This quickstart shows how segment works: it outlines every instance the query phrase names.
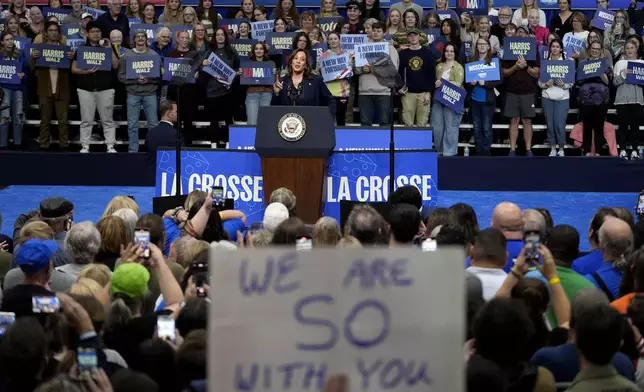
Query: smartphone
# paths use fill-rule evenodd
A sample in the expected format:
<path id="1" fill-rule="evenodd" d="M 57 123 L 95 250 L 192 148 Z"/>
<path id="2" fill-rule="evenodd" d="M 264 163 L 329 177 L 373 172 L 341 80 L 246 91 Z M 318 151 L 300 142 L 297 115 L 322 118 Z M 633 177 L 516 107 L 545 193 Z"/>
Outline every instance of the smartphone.
<path id="1" fill-rule="evenodd" d="M 539 233 L 530 232 L 525 234 L 524 238 L 524 242 L 526 245 L 526 249 L 525 256 L 526 260 L 538 260 L 540 256 L 538 252 L 539 247 L 541 242 L 541 238 Z"/>
<path id="2" fill-rule="evenodd" d="M 0 336 L 4 334 L 7 328 L 12 325 L 15 321 L 15 313 L 11 312 L 0 312 Z"/>
<path id="3" fill-rule="evenodd" d="M 53 296 L 33 296 L 32 299 L 32 309 L 33 313 L 54 313 L 59 311 L 61 306 L 60 301 L 57 297 Z"/>
<path id="4" fill-rule="evenodd" d="M 223 187 L 215 186 L 212 187 L 213 197 L 213 207 L 218 208 L 223 208 L 225 203 Z"/>
<path id="5" fill-rule="evenodd" d="M 175 320 L 170 316 L 164 315 L 162 316 L 158 316 L 157 321 L 157 336 L 164 340 L 169 340 L 173 342 L 176 340 L 175 324 Z"/>
<path id="6" fill-rule="evenodd" d="M 82 379 L 86 379 L 91 377 L 93 372 L 98 366 L 98 361 L 96 352 L 94 348 L 81 348 L 83 347 L 77 349 L 77 357 L 78 377 Z"/>
<path id="7" fill-rule="evenodd" d="M 150 251 L 148 246 L 150 241 L 150 235 L 149 231 L 142 230 L 138 230 L 136 231 L 135 232 L 135 244 L 138 244 L 142 246 L 144 250 L 143 253 L 143 257 L 145 258 L 149 258 L 150 256 Z"/>
<path id="8" fill-rule="evenodd" d="M 643 215 L 644 215 L 644 190 L 639 193 L 636 208 L 636 213 L 638 216 Z"/>

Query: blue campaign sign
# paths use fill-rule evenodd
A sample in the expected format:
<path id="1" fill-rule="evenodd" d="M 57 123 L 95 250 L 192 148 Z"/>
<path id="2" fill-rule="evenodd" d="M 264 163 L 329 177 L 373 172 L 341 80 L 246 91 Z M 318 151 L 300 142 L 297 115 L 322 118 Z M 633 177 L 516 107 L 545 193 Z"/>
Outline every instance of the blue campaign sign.
<path id="1" fill-rule="evenodd" d="M 128 18 L 129 25 L 130 27 L 134 24 L 139 24 L 141 23 L 141 19 L 137 18 Z"/>
<path id="2" fill-rule="evenodd" d="M 85 12 L 91 14 L 94 20 L 96 19 L 101 15 L 105 13 L 107 11 L 99 10 L 101 9 L 90 8 L 86 6 L 83 6 L 83 12 Z"/>
<path id="3" fill-rule="evenodd" d="M 441 86 L 437 88 L 434 97 L 436 101 L 446 106 L 457 113 L 462 113 L 464 109 L 464 105 L 467 92 L 463 89 L 445 80 L 441 80 Z"/>
<path id="4" fill-rule="evenodd" d="M 578 0 L 574 2 L 574 10 L 597 10 L 597 5 L 596 0 Z M 513 9 L 521 8 L 522 4 L 522 0 L 505 0 L 501 1 L 494 1 L 494 7 L 498 9 L 503 6 L 507 6 Z M 541 9 L 548 10 L 558 10 L 558 4 L 557 0 L 538 0 L 537 4 Z M 316 14 L 320 6 L 320 2 L 316 0 L 298 0 L 297 3 L 298 8 L 311 8 L 316 9 Z M 610 3 L 611 9 L 627 9 L 630 3 L 630 0 L 612 0 Z M 239 8 L 239 1 L 233 0 L 218 0 L 215 4 L 219 7 L 232 7 Z M 435 0 L 414 0 L 414 4 L 418 4 L 425 9 L 435 9 Z M 276 3 L 272 0 L 256 0 L 256 5 L 261 5 L 267 7 L 274 7 Z M 448 0 L 449 8 L 458 8 L 458 0 Z M 197 6 L 197 0 L 187 0 L 182 4 Z M 347 0 L 337 0 L 336 4 L 340 8 L 345 6 Z M 387 7 L 396 1 L 381 2 L 381 7 Z"/>
<path id="5" fill-rule="evenodd" d="M 191 84 L 195 83 L 195 71 L 192 65 L 192 60 L 187 58 L 174 58 L 164 57 L 162 61 L 163 63 L 163 73 L 162 80 L 180 83 L 187 83 Z"/>
<path id="6" fill-rule="evenodd" d="M 538 51 L 539 49 L 539 57 L 541 60 L 545 60 L 548 58 L 549 54 L 549 47 L 545 46 L 539 46 Z"/>
<path id="7" fill-rule="evenodd" d="M 254 46 L 258 41 L 253 39 L 235 39 L 230 41 L 231 46 L 236 50 L 241 60 L 247 60 L 251 54 Z"/>
<path id="8" fill-rule="evenodd" d="M 635 84 L 640 85 L 644 84 L 644 62 L 640 61 L 629 61 L 626 68 L 632 72 L 626 74 L 626 83 L 631 84 Z"/>
<path id="9" fill-rule="evenodd" d="M 112 52 L 111 48 L 107 48 L 87 46 L 82 46 L 77 50 L 76 57 L 76 65 L 79 69 L 88 70 L 92 69 L 96 67 L 102 71 L 110 71 L 112 68 L 112 58 L 111 54 Z"/>
<path id="10" fill-rule="evenodd" d="M 85 39 L 79 38 L 75 38 L 73 39 L 69 39 L 67 40 L 67 44 L 71 49 L 74 52 L 76 52 L 79 47 L 85 44 Z"/>
<path id="11" fill-rule="evenodd" d="M 349 53 L 344 53 L 336 56 L 328 56 L 320 59 L 320 69 L 324 82 L 349 78 L 354 75 L 353 74 Z"/>
<path id="12" fill-rule="evenodd" d="M 343 21 L 343 17 L 340 16 L 336 17 L 321 17 L 316 19 L 316 22 L 321 31 L 326 34 L 335 30 L 339 22 Z"/>
<path id="13" fill-rule="evenodd" d="M 210 64 L 202 68 L 204 72 L 208 73 L 220 82 L 224 84 L 231 85 L 237 75 L 236 71 L 229 66 L 220 58 L 214 53 L 211 53 L 207 60 L 211 63 Z"/>
<path id="14" fill-rule="evenodd" d="M 540 65 L 540 82 L 546 83 L 551 79 L 555 84 L 558 80 L 562 80 L 565 83 L 575 83 L 575 62 L 568 60 L 543 60 Z"/>
<path id="15" fill-rule="evenodd" d="M 18 75 L 18 73 L 22 72 L 22 62 L 15 60 L 0 60 L 0 83 L 13 84 L 21 84 L 21 79 Z"/>
<path id="16" fill-rule="evenodd" d="M 160 56 L 149 56 L 145 55 L 143 56 L 133 56 L 125 58 L 126 74 L 126 79 L 132 80 L 140 77 L 151 78 L 156 78 L 160 77 Z"/>
<path id="17" fill-rule="evenodd" d="M 601 30 L 605 30 L 609 29 L 613 22 L 616 12 L 602 9 L 598 9 L 595 13 L 590 26 L 597 28 Z"/>
<path id="18" fill-rule="evenodd" d="M 40 51 L 40 55 L 35 62 L 36 67 L 40 67 L 64 69 L 68 69 L 70 66 L 70 60 L 67 54 L 71 49 L 69 46 L 44 44 L 32 44 L 32 49 Z"/>
<path id="19" fill-rule="evenodd" d="M 269 48 L 269 54 L 273 55 L 286 54 L 291 53 L 293 46 L 293 41 L 295 37 L 296 33 L 292 32 L 282 33 L 270 32 L 266 34 L 266 38 L 265 42 Z"/>
<path id="20" fill-rule="evenodd" d="M 80 25 L 78 24 L 64 24 L 60 26 L 62 35 L 63 35 L 68 38 L 74 35 L 79 34 L 80 30 Z"/>
<path id="21" fill-rule="evenodd" d="M 450 10 L 438 10 L 440 11 L 436 11 L 436 12 L 438 16 L 441 21 L 447 19 L 451 19 L 453 14 L 452 13 Z"/>
<path id="22" fill-rule="evenodd" d="M 564 36 L 563 43 L 565 49 L 567 49 L 573 53 L 581 53 L 585 49 L 586 45 L 586 41 L 579 37 L 575 36 L 571 33 L 569 33 Z"/>
<path id="23" fill-rule="evenodd" d="M 355 52 L 355 46 L 361 44 L 366 43 L 368 39 L 367 34 L 344 34 L 340 36 L 341 40 L 341 49 L 348 52 L 353 53 Z"/>
<path id="24" fill-rule="evenodd" d="M 66 17 L 70 14 L 71 14 L 71 9 L 70 9 L 44 7 L 43 8 L 42 12 L 46 20 L 50 17 L 54 17 L 58 20 L 59 24 L 63 22 Z"/>
<path id="25" fill-rule="evenodd" d="M 240 78 L 240 85 L 254 85 L 271 86 L 275 80 L 274 68 L 275 70 L 275 63 L 271 61 L 263 61 L 259 62 L 255 61 L 245 61 L 241 63 L 242 74 Z"/>
<path id="26" fill-rule="evenodd" d="M 325 52 L 328 50 L 328 44 L 324 42 L 320 42 L 314 45 L 313 46 L 311 52 L 311 57 L 313 61 L 313 65 L 312 63 L 313 68 L 316 68 L 320 57 Z"/>
<path id="27" fill-rule="evenodd" d="M 439 28 L 425 28 L 427 29 L 423 29 L 428 38 L 428 42 L 431 43 L 437 39 L 441 34 L 441 32 Z"/>
<path id="28" fill-rule="evenodd" d="M 580 61 L 577 71 L 577 80 L 583 80 L 595 77 L 598 77 L 605 73 L 608 67 L 608 62 L 604 59 L 600 59 L 596 60 L 584 60 Z"/>
<path id="29" fill-rule="evenodd" d="M 388 150 L 390 138 L 389 130 L 385 130 L 381 128 L 335 128 L 336 142 L 335 151 L 365 151 Z M 428 128 L 414 128 L 410 129 L 396 128 L 394 131 L 395 146 L 397 150 L 419 150 L 432 149 L 432 131 Z M 231 127 L 229 149 L 246 150 L 254 150 L 256 130 L 256 127 Z"/>
<path id="30" fill-rule="evenodd" d="M 14 38 L 14 42 L 17 48 L 21 51 L 25 50 L 27 47 L 31 47 L 32 43 L 31 41 L 32 40 L 27 37 L 23 37 L 15 36 Z"/>
<path id="31" fill-rule="evenodd" d="M 135 34 L 140 31 L 144 31 L 146 34 L 148 39 L 148 43 L 155 42 L 155 34 L 158 28 L 163 27 L 163 24 L 132 24 L 130 28 L 130 39 L 133 39 Z"/>
<path id="32" fill-rule="evenodd" d="M 173 25 L 169 26 L 165 26 L 170 29 L 172 42 L 176 42 L 177 33 L 180 32 L 184 32 L 182 31 L 188 32 L 189 37 L 191 38 L 192 36 L 193 28 L 192 26 L 180 25 Z"/>
<path id="33" fill-rule="evenodd" d="M 465 64 L 466 82 L 479 81 L 500 81 L 500 64 L 498 58 L 493 58 L 489 65 L 482 61 L 478 61 Z"/>
<path id="34" fill-rule="evenodd" d="M 533 37 L 504 37 L 503 54 L 503 60 L 517 60 L 521 56 L 528 61 L 532 61 L 536 60 L 537 52 L 537 48 L 536 39 Z"/>
<path id="35" fill-rule="evenodd" d="M 217 27 L 221 27 L 225 29 L 225 30 L 229 32 L 232 31 L 236 34 L 238 33 L 239 29 L 239 25 L 244 22 L 249 22 L 249 20 L 245 18 L 237 18 L 235 19 L 223 19 L 218 22 Z"/>
<path id="36" fill-rule="evenodd" d="M 181 193 L 186 194 L 196 189 L 208 190 L 215 186 L 223 186 L 225 197 L 233 199 L 235 209 L 243 211 L 246 215 L 248 224 L 261 221 L 265 207 L 261 163 L 260 157 L 253 151 L 209 150 L 184 150 L 181 154 L 182 167 L 181 180 Z M 383 202 L 388 200 L 389 158 L 388 152 L 335 152 L 329 158 L 328 176 L 325 183 L 324 208 L 324 215 L 340 219 L 340 200 L 351 200 L 363 202 Z M 423 209 L 437 205 L 438 187 L 437 156 L 435 152 L 423 151 L 396 151 L 394 171 L 396 175 L 395 186 L 413 185 L 419 188 L 423 202 Z M 156 181 L 156 196 L 176 195 L 175 168 L 175 150 L 160 149 L 157 154 Z"/>
<path id="37" fill-rule="evenodd" d="M 251 22 L 251 34 L 252 38 L 262 42 L 265 41 L 266 34 L 273 31 L 274 27 L 274 20 L 269 20 L 265 21 Z"/>

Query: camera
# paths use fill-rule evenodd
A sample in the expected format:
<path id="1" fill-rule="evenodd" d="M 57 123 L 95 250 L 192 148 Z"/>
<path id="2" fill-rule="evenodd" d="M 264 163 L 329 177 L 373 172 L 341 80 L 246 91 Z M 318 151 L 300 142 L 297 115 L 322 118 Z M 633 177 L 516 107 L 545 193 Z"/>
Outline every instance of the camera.
<path id="1" fill-rule="evenodd" d="M 223 187 L 215 186 L 213 186 L 212 189 L 213 200 L 212 204 L 214 208 L 218 209 L 222 209 L 223 208 L 225 203 L 224 192 Z"/>

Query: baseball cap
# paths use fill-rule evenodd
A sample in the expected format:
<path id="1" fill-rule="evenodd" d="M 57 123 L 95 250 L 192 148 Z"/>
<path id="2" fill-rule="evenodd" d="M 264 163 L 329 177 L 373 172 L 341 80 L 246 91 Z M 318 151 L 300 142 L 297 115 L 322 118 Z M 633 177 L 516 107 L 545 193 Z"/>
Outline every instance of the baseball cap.
<path id="1" fill-rule="evenodd" d="M 118 266 L 113 273 L 111 280 L 110 291 L 111 294 L 121 293 L 127 296 L 131 299 L 136 299 L 142 297 L 147 290 L 150 277 L 149 271 L 141 265 L 137 263 L 126 263 Z"/>
<path id="2" fill-rule="evenodd" d="M 40 204 L 40 213 L 41 217 L 46 218 L 56 218 L 61 217 L 73 211 L 74 207 L 73 203 L 63 198 L 59 197 L 53 197 L 42 200 Z"/>
<path id="3" fill-rule="evenodd" d="M 92 14 L 85 12 L 83 14 L 82 12 L 81 19 L 84 19 L 88 17 L 94 19 Z"/>
<path id="4" fill-rule="evenodd" d="M 267 206 L 264 214 L 263 225 L 265 229 L 272 232 L 276 229 L 278 225 L 284 221 L 289 218 L 289 214 L 288 210 L 284 204 L 277 202 L 273 202 L 275 203 L 271 203 Z"/>
<path id="5" fill-rule="evenodd" d="M 52 240 L 31 239 L 22 244 L 18 250 L 16 257 L 17 264 L 24 273 L 30 275 L 34 274 L 49 266 L 51 257 L 58 251 L 58 244 Z"/>
<path id="6" fill-rule="evenodd" d="M 407 35 L 416 34 L 416 35 L 420 35 L 421 31 L 417 28 L 414 27 L 407 30 Z"/>
<path id="7" fill-rule="evenodd" d="M 350 9 L 359 9 L 360 6 L 358 2 L 354 0 L 349 0 L 345 5 L 347 10 Z"/>

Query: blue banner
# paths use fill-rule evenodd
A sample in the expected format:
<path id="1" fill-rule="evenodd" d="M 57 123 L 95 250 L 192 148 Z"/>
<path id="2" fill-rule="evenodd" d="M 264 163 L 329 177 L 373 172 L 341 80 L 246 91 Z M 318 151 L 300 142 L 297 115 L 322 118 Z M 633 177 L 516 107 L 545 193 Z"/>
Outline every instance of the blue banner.
<path id="1" fill-rule="evenodd" d="M 258 41 L 253 39 L 235 39 L 230 41 L 231 46 L 236 50 L 239 56 L 240 60 L 247 60 L 251 54 L 254 46 Z"/>
<path id="2" fill-rule="evenodd" d="M 596 0 L 576 0 L 573 5 L 575 10 L 597 10 L 597 5 Z M 522 4 L 522 0 L 502 0 L 504 1 L 495 0 L 493 6 L 497 9 L 503 6 L 508 6 L 513 9 L 521 8 Z M 316 10 L 316 14 L 320 6 L 320 2 L 316 0 L 297 0 L 297 8 L 312 8 Z M 557 0 L 538 0 L 537 4 L 541 9 L 548 10 L 559 10 Z M 237 0 L 219 0 L 215 3 L 217 7 L 228 7 L 239 8 L 241 4 Z M 611 0 L 610 5 L 611 9 L 627 9 L 630 2 L 629 0 Z M 435 0 L 414 0 L 414 4 L 418 4 L 425 9 L 435 9 Z M 260 5 L 271 8 L 275 7 L 275 1 L 271 0 L 255 0 L 256 5 Z M 458 8 L 458 0 L 449 0 L 449 8 Z M 181 4 L 197 6 L 197 0 L 186 0 Z M 344 7 L 347 0 L 337 0 L 336 3 L 339 9 Z M 395 3 L 395 1 L 381 2 L 381 7 L 386 8 Z"/>
<path id="3" fill-rule="evenodd" d="M 68 38 L 75 35 L 80 33 L 80 25 L 78 24 L 64 24 L 60 26 L 60 27 L 62 35 L 63 35 Z"/>
<path id="4" fill-rule="evenodd" d="M 237 75 L 236 71 L 229 66 L 220 58 L 213 52 L 208 58 L 210 64 L 202 67 L 203 71 L 209 74 L 219 81 L 224 84 L 231 85 Z"/>
<path id="5" fill-rule="evenodd" d="M 225 198 L 233 198 L 235 209 L 243 211 L 246 215 L 248 224 L 262 221 L 265 208 L 261 164 L 261 159 L 255 152 L 215 150 L 186 150 L 181 153 L 182 168 L 181 179 L 182 194 L 186 194 L 195 189 L 209 190 L 214 186 L 223 186 Z M 387 152 L 372 152 L 368 153 L 333 153 L 329 159 L 328 175 L 325 182 L 324 207 L 324 215 L 340 219 L 340 200 L 351 200 L 365 202 L 383 202 L 388 200 L 389 156 Z M 419 188 L 423 202 L 423 208 L 437 206 L 438 185 L 437 156 L 435 152 L 417 151 L 398 151 L 395 157 L 395 186 L 413 185 Z M 175 194 L 175 151 L 160 149 L 157 154 L 156 183 L 156 196 L 166 196 Z"/>
<path id="6" fill-rule="evenodd" d="M 604 59 L 600 59 L 596 60 L 584 60 L 580 61 L 577 71 L 577 80 L 583 80 L 595 77 L 598 77 L 605 73 L 608 67 L 608 62 Z"/>
<path id="7" fill-rule="evenodd" d="M 390 131 L 382 128 L 335 128 L 336 144 L 334 151 L 368 151 L 389 150 Z M 409 129 L 399 128 L 394 129 L 394 138 L 396 150 L 427 150 L 432 149 L 432 131 L 428 128 L 413 128 Z M 255 127 L 236 127 L 231 127 L 229 143 L 230 150 L 254 150 L 256 130 Z"/>
<path id="8" fill-rule="evenodd" d="M 72 39 L 68 39 L 67 41 L 67 44 L 71 49 L 74 53 L 75 52 L 79 49 L 78 48 L 85 44 L 86 40 L 81 38 L 76 38 Z"/>
<path id="9" fill-rule="evenodd" d="M 340 16 L 336 17 L 321 17 L 316 19 L 317 24 L 320 29 L 325 35 L 335 30 L 339 22 L 343 21 L 343 17 Z"/>
<path id="10" fill-rule="evenodd" d="M 148 45 L 156 40 L 155 36 L 157 29 L 164 26 L 163 24 L 132 24 L 130 28 L 130 39 L 133 40 L 135 34 L 140 31 L 144 31 L 146 33 L 148 40 Z"/>
<path id="11" fill-rule="evenodd" d="M 112 68 L 112 58 L 111 54 L 112 52 L 111 48 L 107 48 L 87 46 L 82 46 L 77 50 L 76 59 L 76 65 L 79 69 L 88 70 L 92 69 L 96 67 L 102 71 L 110 71 Z"/>
<path id="12" fill-rule="evenodd" d="M 569 33 L 564 36 L 563 43 L 565 49 L 569 50 L 571 54 L 574 53 L 581 53 L 585 49 L 586 45 L 586 41 L 579 37 L 575 36 L 571 33 Z"/>
<path id="13" fill-rule="evenodd" d="M 644 84 L 644 62 L 636 61 L 629 61 L 626 68 L 632 72 L 626 73 L 626 83 L 631 84 L 635 84 L 640 85 Z"/>
<path id="14" fill-rule="evenodd" d="M 555 85 L 558 80 L 561 80 L 565 83 L 575 83 L 575 62 L 568 60 L 543 60 L 540 65 L 540 83 L 546 83 L 551 79 Z"/>
<path id="15" fill-rule="evenodd" d="M 167 26 L 171 32 L 171 36 L 172 42 L 176 42 L 177 33 L 180 32 L 184 32 L 182 31 L 188 32 L 189 38 L 193 37 L 192 36 L 193 28 L 192 26 L 180 25 L 170 25 L 172 26 Z"/>
<path id="16" fill-rule="evenodd" d="M 126 75 L 126 79 L 130 80 L 142 77 L 147 78 L 156 78 L 160 77 L 160 56 L 145 56 L 141 56 L 125 57 Z"/>
<path id="17" fill-rule="evenodd" d="M 134 24 L 139 24 L 141 23 L 141 19 L 137 18 L 128 18 L 129 25 L 130 27 Z"/>
<path id="18" fill-rule="evenodd" d="M 354 75 L 353 74 L 350 58 L 349 54 L 346 53 L 334 56 L 330 55 L 320 59 L 320 69 L 324 82 L 349 78 Z"/>
<path id="19" fill-rule="evenodd" d="M 428 42 L 431 43 L 438 38 L 441 34 L 441 30 L 438 28 L 425 28 L 427 29 L 423 29 L 428 38 Z"/>
<path id="20" fill-rule="evenodd" d="M 90 8 L 86 6 L 83 6 L 83 12 L 85 12 L 91 14 L 94 20 L 95 20 L 101 15 L 105 13 L 107 11 L 99 10 L 101 9 Z"/>
<path id="21" fill-rule="evenodd" d="M 221 27 L 225 29 L 230 34 L 231 30 L 235 35 L 238 33 L 239 29 L 239 25 L 244 22 L 249 22 L 249 20 L 245 18 L 239 18 L 235 19 L 223 19 L 218 22 L 217 27 Z"/>
<path id="22" fill-rule="evenodd" d="M 70 67 L 70 60 L 67 54 L 71 50 L 69 46 L 44 44 L 32 44 L 32 49 L 40 51 L 41 56 L 36 59 L 35 64 L 36 67 L 67 69 Z"/>
<path id="23" fill-rule="evenodd" d="M 451 19 L 452 17 L 452 12 L 449 11 L 451 10 L 440 10 L 436 12 L 440 20 L 441 21 L 447 19 Z"/>
<path id="24" fill-rule="evenodd" d="M 252 22 L 250 23 L 251 27 L 251 37 L 259 41 L 265 42 L 266 34 L 273 31 L 274 27 L 274 20 L 269 20 L 265 21 Z"/>
<path id="25" fill-rule="evenodd" d="M 43 7 L 42 12 L 46 21 L 49 17 L 55 17 L 58 21 L 60 25 L 68 15 L 71 14 L 71 9 L 55 8 L 47 7 Z"/>
<path id="26" fill-rule="evenodd" d="M 241 63 L 242 74 L 240 78 L 240 85 L 256 85 L 269 86 L 273 85 L 275 78 L 274 70 L 275 68 L 275 63 L 271 61 L 263 61 L 259 62 L 245 61 Z"/>
<path id="27" fill-rule="evenodd" d="M 355 52 L 355 46 L 367 42 L 368 38 L 366 34 L 344 34 L 340 36 L 341 40 L 341 49 L 348 52 L 353 53 Z"/>
<path id="28" fill-rule="evenodd" d="M 538 47 L 539 53 L 539 57 L 541 60 L 545 60 L 548 58 L 549 54 L 549 47 L 547 46 L 540 46 Z"/>
<path id="29" fill-rule="evenodd" d="M 290 54 L 292 50 L 293 46 L 293 41 L 295 37 L 296 33 L 292 32 L 282 33 L 270 32 L 266 34 L 265 42 L 269 48 L 269 54 L 273 55 L 286 54 Z"/>
<path id="30" fill-rule="evenodd" d="M 489 65 L 482 61 L 478 61 L 465 64 L 466 82 L 479 81 L 500 81 L 500 64 L 498 58 L 493 58 Z"/>
<path id="31" fill-rule="evenodd" d="M 536 39 L 533 37 L 504 37 L 503 54 L 503 60 L 518 60 L 519 56 L 523 56 L 524 59 L 528 61 L 532 61 L 536 60 L 537 52 L 537 48 Z"/>
<path id="32" fill-rule="evenodd" d="M 25 51 L 25 49 L 30 48 L 31 48 L 32 44 L 31 39 L 27 38 L 29 37 L 24 37 L 14 36 L 14 42 L 17 48 L 21 51 Z M 30 50 L 27 54 L 29 57 L 31 54 Z"/>
<path id="33" fill-rule="evenodd" d="M 590 26 L 597 28 L 601 30 L 605 30 L 609 29 L 613 22 L 616 13 L 613 11 L 598 9 L 595 13 Z"/>
<path id="34" fill-rule="evenodd" d="M 436 89 L 434 96 L 435 100 L 440 103 L 446 106 L 457 113 L 462 113 L 464 109 L 464 104 L 467 93 L 465 90 L 445 80 L 441 80 L 441 86 Z"/>
<path id="35" fill-rule="evenodd" d="M 14 60 L 0 60 L 0 83 L 13 84 L 21 84 L 21 79 L 18 75 L 18 73 L 22 72 L 22 65 L 20 61 Z"/>
<path id="36" fill-rule="evenodd" d="M 195 77 L 195 71 L 192 66 L 192 59 L 184 58 L 174 58 L 164 57 L 162 61 L 163 63 L 163 73 L 162 80 L 171 82 L 175 82 L 179 84 L 187 83 L 192 84 L 196 82 Z"/>
<path id="37" fill-rule="evenodd" d="M 311 57 L 313 61 L 313 68 L 317 68 L 317 66 L 319 59 L 322 54 L 328 50 L 328 44 L 324 42 L 320 42 L 314 45 L 313 46 L 311 52 Z"/>

